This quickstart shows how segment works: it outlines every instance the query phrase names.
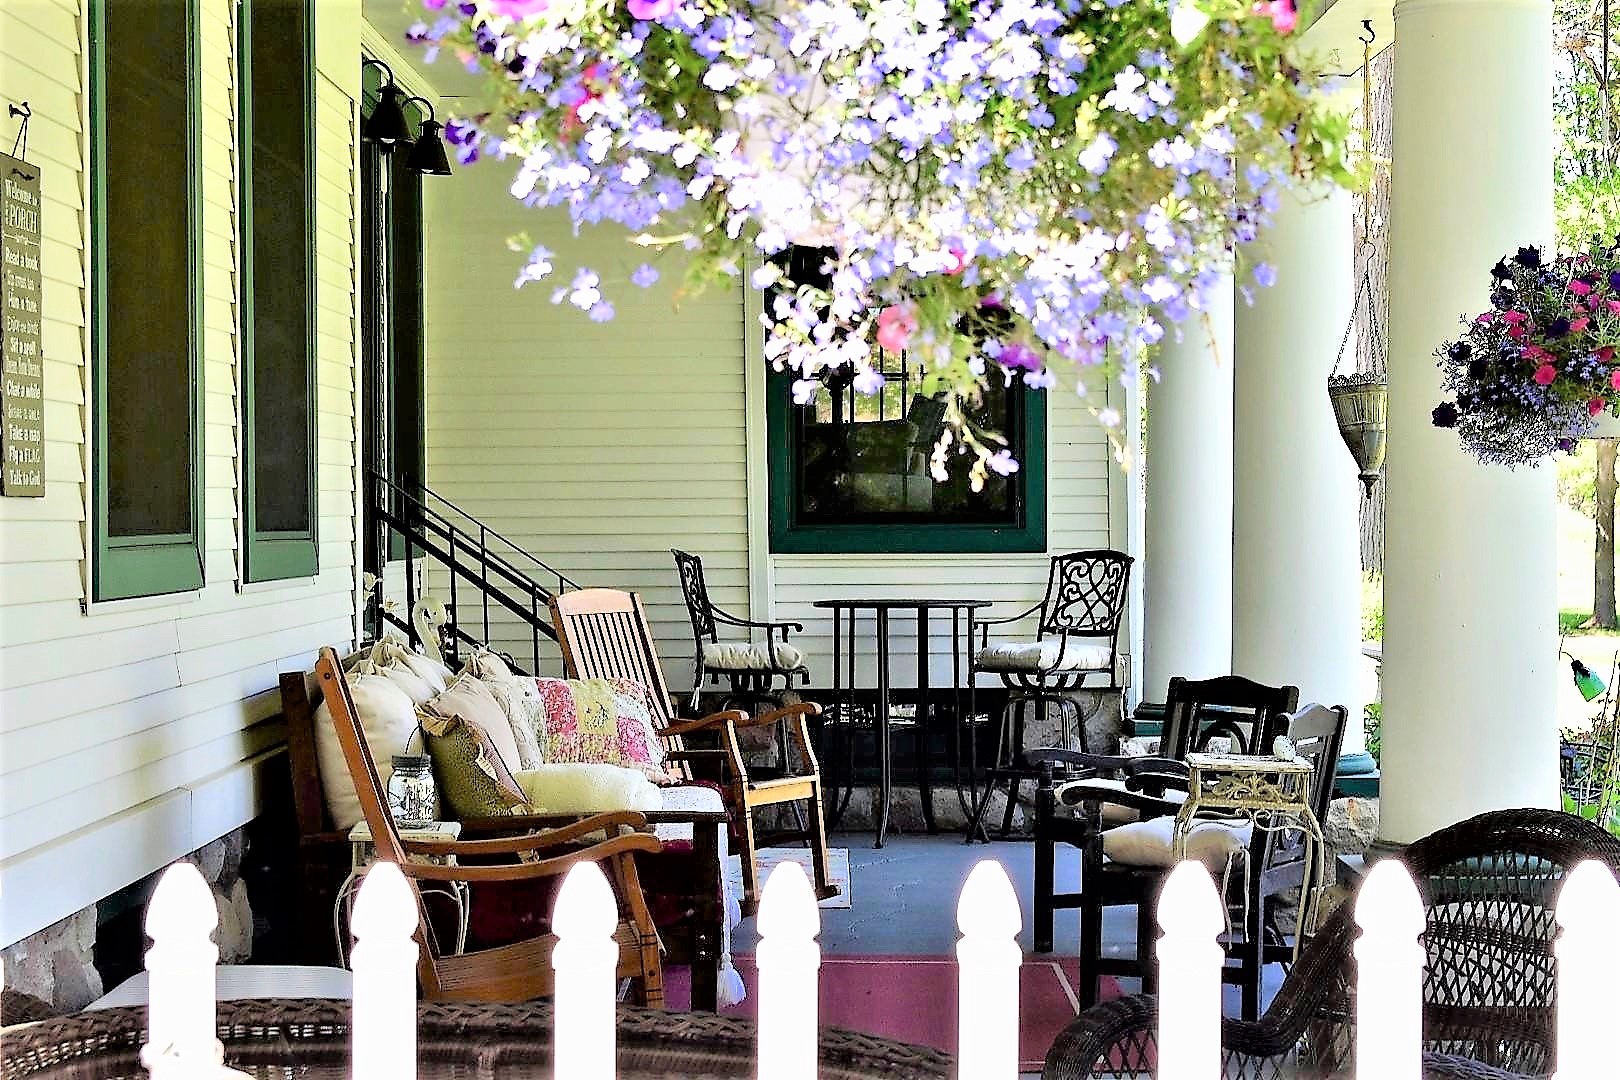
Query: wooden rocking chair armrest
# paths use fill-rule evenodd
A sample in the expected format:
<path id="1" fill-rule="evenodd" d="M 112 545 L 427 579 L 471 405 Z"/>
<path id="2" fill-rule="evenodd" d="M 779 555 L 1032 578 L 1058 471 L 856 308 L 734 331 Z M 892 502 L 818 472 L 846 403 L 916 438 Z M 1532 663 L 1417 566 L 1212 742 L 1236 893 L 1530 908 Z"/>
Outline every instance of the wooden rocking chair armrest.
<path id="1" fill-rule="evenodd" d="M 522 834 L 496 838 L 446 841 L 401 840 L 407 854 L 480 856 L 519 853 L 569 844 L 591 835 L 606 832 L 611 838 L 622 828 L 644 832 L 649 826 L 644 814 L 634 811 L 615 811 L 590 816 L 559 827 L 550 827 L 550 818 L 528 819 L 521 817 L 509 818 L 519 829 L 526 820 L 545 822 L 538 831 L 527 831 Z"/>
<path id="2" fill-rule="evenodd" d="M 801 702 L 775 709 L 751 718 L 746 716 L 734 722 L 737 728 L 750 728 L 774 725 L 784 720 L 795 718 L 802 718 L 821 715 L 822 710 L 819 704 L 811 702 Z"/>
<path id="3" fill-rule="evenodd" d="M 1103 805 L 1122 806 L 1138 811 L 1144 819 L 1157 816 L 1174 815 L 1180 808 L 1180 804 L 1145 793 L 1127 790 L 1115 790 L 1091 786 L 1085 778 L 1059 785 L 1053 790 L 1057 801 L 1065 805 L 1093 807 L 1100 809 Z"/>
<path id="4" fill-rule="evenodd" d="M 1125 772 L 1132 775 L 1152 773 L 1178 777 L 1185 781 L 1190 777 L 1190 769 L 1184 761 L 1160 756 L 1140 756 L 1126 759 L 1127 764 L 1123 766 Z"/>
<path id="5" fill-rule="evenodd" d="M 1133 792 L 1139 792 L 1160 798 L 1166 790 L 1173 789 L 1183 792 L 1190 791 L 1190 779 L 1186 774 L 1180 773 L 1142 770 L 1130 773 L 1125 780 L 1126 789 Z"/>
<path id="6" fill-rule="evenodd" d="M 726 723 L 743 724 L 748 721 L 748 714 L 740 710 L 728 710 L 698 719 L 676 721 L 657 733 L 662 738 L 682 737 L 686 735 L 722 726 Z"/>
<path id="7" fill-rule="evenodd" d="M 702 748 L 683 748 L 685 749 L 665 751 L 665 760 L 682 761 L 711 761 L 717 759 L 723 759 L 728 755 L 724 749 Z"/>
<path id="8" fill-rule="evenodd" d="M 455 882 L 512 881 L 559 876 L 580 862 L 599 862 L 638 852 L 658 853 L 663 850 L 663 842 L 647 833 L 632 833 L 613 837 L 585 848 L 559 855 L 530 862 L 498 865 L 471 865 L 407 862 L 399 866 L 406 876 L 419 880 Z M 421 846 L 457 848 L 461 841 Z M 437 854 L 459 854 L 455 850 Z"/>

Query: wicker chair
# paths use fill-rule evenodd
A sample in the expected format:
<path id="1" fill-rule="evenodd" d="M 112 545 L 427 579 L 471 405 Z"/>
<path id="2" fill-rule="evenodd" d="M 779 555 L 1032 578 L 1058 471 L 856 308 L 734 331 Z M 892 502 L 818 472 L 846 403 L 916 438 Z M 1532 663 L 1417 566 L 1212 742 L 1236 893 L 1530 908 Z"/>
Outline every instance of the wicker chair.
<path id="1" fill-rule="evenodd" d="M 1469 1078 L 1543 1077 L 1552 1071 L 1555 1042 L 1554 906 L 1560 878 L 1581 861 L 1595 858 L 1620 874 L 1620 840 L 1569 813 L 1523 808 L 1482 814 L 1416 841 L 1400 853 L 1425 899 L 1424 1047 L 1426 1076 Z M 1354 1045 L 1355 989 L 1353 904 L 1345 903 L 1303 951 L 1265 1014 L 1255 1021 L 1222 1019 L 1223 1076 L 1261 1079 L 1351 1076 Z M 1042 1076 L 1047 1080 L 1151 1076 L 1156 1058 L 1156 998 L 1138 994 L 1097 1005 L 1073 1020 L 1049 1050 Z"/>

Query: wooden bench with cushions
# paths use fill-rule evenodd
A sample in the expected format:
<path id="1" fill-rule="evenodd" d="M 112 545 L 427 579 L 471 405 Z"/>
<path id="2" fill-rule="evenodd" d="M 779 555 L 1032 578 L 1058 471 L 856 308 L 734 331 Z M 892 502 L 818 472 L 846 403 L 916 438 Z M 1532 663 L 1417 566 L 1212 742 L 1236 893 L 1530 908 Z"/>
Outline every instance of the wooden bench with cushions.
<path id="1" fill-rule="evenodd" d="M 727 818 L 717 798 L 685 800 L 687 807 L 644 811 L 642 816 L 662 834 L 686 833 L 690 840 L 666 843 L 663 854 L 637 856 L 649 901 L 664 915 L 658 922 L 669 962 L 692 964 L 692 1007 L 712 1011 L 718 1007 L 721 967 L 724 960 L 724 870 L 719 836 Z M 331 926 L 338 887 L 349 873 L 353 853 L 348 832 L 332 820 L 322 782 L 315 725 L 323 693 L 315 672 L 284 672 L 280 682 L 298 831 L 300 962 L 327 965 L 337 960 Z M 475 840 L 560 828 L 581 820 L 578 814 L 524 814 L 462 818 L 461 838 Z M 474 904 L 475 928 L 481 914 L 490 937 L 546 913 L 500 910 L 524 901 L 510 892 L 492 901 Z M 346 669 L 365 654 L 357 653 L 341 662 Z M 702 789 L 691 794 L 714 795 Z"/>

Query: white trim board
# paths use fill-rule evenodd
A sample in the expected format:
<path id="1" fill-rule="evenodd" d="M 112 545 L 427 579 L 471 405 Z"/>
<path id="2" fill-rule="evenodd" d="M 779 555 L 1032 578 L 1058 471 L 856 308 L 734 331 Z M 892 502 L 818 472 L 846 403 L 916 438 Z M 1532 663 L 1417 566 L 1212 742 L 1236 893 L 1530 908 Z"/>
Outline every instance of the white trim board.
<path id="1" fill-rule="evenodd" d="M 0 865 L 0 947 L 8 946 L 81 910 L 201 848 L 258 816 L 263 806 L 267 766 L 286 749 L 280 745 L 246 761 L 17 856 Z"/>

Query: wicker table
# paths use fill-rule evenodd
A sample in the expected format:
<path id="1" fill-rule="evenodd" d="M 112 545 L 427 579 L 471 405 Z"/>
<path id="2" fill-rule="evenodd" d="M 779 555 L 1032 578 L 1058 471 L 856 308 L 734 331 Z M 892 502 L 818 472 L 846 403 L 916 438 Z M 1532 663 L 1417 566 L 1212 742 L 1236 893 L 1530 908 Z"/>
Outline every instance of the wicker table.
<path id="1" fill-rule="evenodd" d="M 1190 753 L 1185 760 L 1189 770 L 1188 796 L 1176 814 L 1173 837 L 1175 858 L 1185 859 L 1188 833 L 1201 816 L 1246 819 L 1254 829 L 1275 833 L 1295 830 L 1303 836 L 1304 879 L 1301 888 L 1294 959 L 1304 938 L 1315 929 L 1319 895 L 1324 883 L 1325 839 L 1310 805 L 1313 764 L 1295 755 L 1286 738 L 1278 738 L 1275 755 Z"/>
<path id="2" fill-rule="evenodd" d="M 550 1004 L 496 1005 L 428 1002 L 419 1007 L 417 1076 L 423 1080 L 551 1080 L 552 1014 Z M 349 1002 L 324 1000 L 266 1000 L 222 1003 L 217 1016 L 227 1064 L 261 1078 L 297 1076 L 304 1080 L 349 1080 Z M 621 1005 L 617 1021 L 619 1080 L 652 1080 L 678 1076 L 690 1080 L 754 1080 L 757 1031 L 752 1022 L 700 1013 L 675 1013 Z M 147 1080 L 137 1058 L 147 1025 L 145 1008 L 122 1008 L 74 1015 L 5 1030 L 2 1080 Z M 954 1060 L 938 1051 L 851 1032 L 823 1028 L 820 1035 L 819 1078 L 829 1080 L 943 1080 L 955 1075 Z"/>

